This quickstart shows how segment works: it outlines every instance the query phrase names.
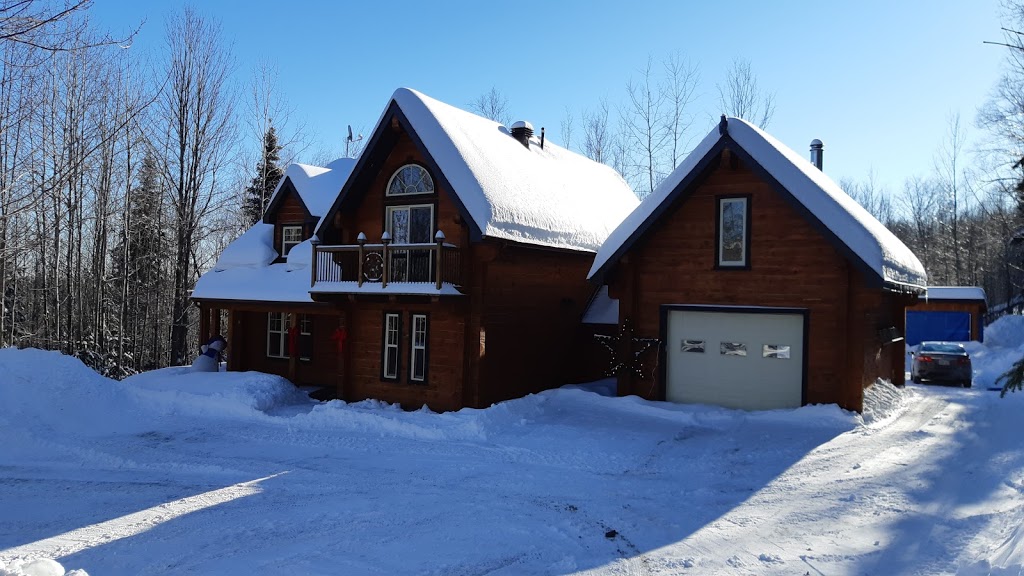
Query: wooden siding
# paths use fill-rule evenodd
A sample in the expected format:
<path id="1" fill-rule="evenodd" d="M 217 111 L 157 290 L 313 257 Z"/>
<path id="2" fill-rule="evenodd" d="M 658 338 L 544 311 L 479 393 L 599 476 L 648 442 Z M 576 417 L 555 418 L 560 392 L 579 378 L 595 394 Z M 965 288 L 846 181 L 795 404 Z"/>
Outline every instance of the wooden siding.
<path id="1" fill-rule="evenodd" d="M 631 318 L 637 336 L 655 338 L 659 335 L 660 304 L 693 304 L 792 307 L 809 309 L 807 403 L 837 403 L 848 409 L 861 410 L 862 388 L 875 380 L 868 373 L 890 377 L 893 361 L 876 346 L 879 323 L 892 325 L 892 309 L 881 290 L 867 289 L 858 271 L 779 194 L 726 151 L 720 165 L 664 213 L 661 220 L 624 256 L 610 285 L 612 297 L 620 298 L 620 321 Z M 716 247 L 717 197 L 750 194 L 750 269 L 716 269 Z M 620 376 L 619 392 L 654 399 L 664 399 L 664 383 L 659 381 L 656 353 L 650 351 L 643 360 L 645 377 Z"/>
<path id="2" fill-rule="evenodd" d="M 349 364 L 343 398 L 352 401 L 372 398 L 399 404 L 408 409 L 416 409 L 426 404 L 433 410 L 455 410 L 463 407 L 462 390 L 464 359 L 464 304 L 447 298 L 433 302 L 374 302 L 360 301 L 352 304 L 346 312 L 350 347 L 347 356 Z M 412 314 L 428 314 L 427 373 L 426 383 L 411 382 L 409 378 Z M 401 321 L 398 377 L 396 381 L 387 381 L 382 378 L 382 350 L 384 313 L 399 313 Z"/>
<path id="3" fill-rule="evenodd" d="M 394 147 L 384 160 L 368 188 L 364 191 L 359 206 L 347 207 L 340 218 L 341 234 L 340 244 L 355 244 L 357 233 L 364 232 L 371 243 L 379 242 L 385 227 L 386 207 L 399 205 L 430 204 L 434 206 L 434 229 L 443 231 L 448 242 L 462 248 L 469 244 L 469 233 L 456 205 L 435 174 L 430 174 L 434 180 L 435 194 L 398 197 L 386 197 L 386 187 L 391 177 L 400 167 L 412 163 L 424 165 L 424 159 L 408 135 L 400 133 Z"/>
<path id="4" fill-rule="evenodd" d="M 303 240 L 307 239 L 312 236 L 315 220 L 308 213 L 294 193 L 288 193 L 282 198 L 277 211 L 273 216 L 274 226 L 274 249 L 281 252 L 282 227 L 287 226 L 294 226 L 299 225 L 303 226 Z"/>
<path id="5" fill-rule="evenodd" d="M 339 315 L 323 314 L 313 314 L 312 338 L 313 346 L 310 361 L 296 360 L 294 378 L 290 373 L 290 359 L 267 357 L 268 311 L 233 310 L 233 328 L 228 336 L 229 369 L 233 371 L 258 371 L 282 376 L 299 385 L 334 386 L 338 379 L 339 359 L 335 343 L 331 338 L 340 321 Z M 279 312 L 290 312 L 283 303 Z"/>
<path id="6" fill-rule="evenodd" d="M 491 403 L 562 385 L 579 377 L 583 352 L 592 350 L 581 343 L 581 335 L 586 333 L 580 319 L 593 289 L 584 281 L 593 259 L 593 254 L 549 250 L 506 244 L 500 246 L 494 260 L 487 263 L 481 315 L 482 338 L 487 342 L 480 370 L 478 406 L 485 406 Z"/>

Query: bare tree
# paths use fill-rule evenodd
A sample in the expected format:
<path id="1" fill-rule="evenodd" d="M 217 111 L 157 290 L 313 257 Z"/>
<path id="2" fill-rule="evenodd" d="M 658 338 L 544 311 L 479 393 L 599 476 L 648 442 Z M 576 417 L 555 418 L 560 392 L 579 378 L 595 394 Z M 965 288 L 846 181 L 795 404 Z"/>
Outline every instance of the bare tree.
<path id="1" fill-rule="evenodd" d="M 190 8 L 186 8 L 180 15 L 170 20 L 167 27 L 168 62 L 166 71 L 167 84 L 160 102 L 162 121 L 166 123 L 167 130 L 163 148 L 166 155 L 164 173 L 175 221 L 174 291 L 172 305 L 170 360 L 173 365 L 183 363 L 186 358 L 189 292 L 194 279 L 193 255 L 196 248 L 200 227 L 214 205 L 214 199 L 220 191 L 218 180 L 226 166 L 228 153 L 234 138 L 232 119 L 234 97 L 227 83 L 234 63 L 222 40 L 219 24 L 204 19 Z"/>
<path id="2" fill-rule="evenodd" d="M 622 162 L 623 166 L 633 164 L 643 183 L 637 193 L 642 198 L 651 193 L 664 175 L 664 170 L 660 167 L 662 154 L 669 141 L 670 133 L 664 115 L 665 93 L 657 85 L 657 80 L 652 76 L 653 59 L 649 57 L 637 80 L 631 79 L 627 82 L 626 89 L 627 98 L 626 103 L 620 110 L 623 137 L 635 160 Z"/>
<path id="3" fill-rule="evenodd" d="M 754 123 L 763 129 L 767 127 L 774 113 L 775 107 L 775 93 L 763 91 L 760 87 L 756 76 L 752 71 L 750 61 L 745 59 L 735 59 L 727 72 L 725 82 L 717 85 L 719 96 L 719 102 L 723 113 L 749 121 Z"/>
<path id="4" fill-rule="evenodd" d="M 567 149 L 571 149 L 573 129 L 574 127 L 574 117 L 570 109 L 567 105 L 565 108 L 564 115 L 560 123 L 563 145 Z"/>
<path id="5" fill-rule="evenodd" d="M 44 0 L 0 0 L 0 42 L 22 44 L 50 52 L 73 50 L 115 44 L 126 44 L 136 35 L 138 28 L 124 39 L 114 39 L 108 35 L 98 37 L 90 35 L 88 40 L 82 41 L 86 36 L 87 24 L 85 20 L 77 18 L 91 7 L 93 0 L 67 0 L 56 2 Z"/>
<path id="6" fill-rule="evenodd" d="M 892 201 L 892 196 L 888 189 L 880 187 L 875 174 L 873 170 L 869 170 L 865 181 L 857 182 L 851 179 L 844 179 L 839 182 L 840 187 L 870 213 L 887 226 L 891 226 L 897 219 L 896 211 Z"/>
<path id="7" fill-rule="evenodd" d="M 947 222 L 951 238 L 950 250 L 953 254 L 954 268 L 952 280 L 957 284 L 961 284 L 961 242 L 959 226 L 961 211 L 964 199 L 961 188 L 963 179 L 962 172 L 964 168 L 962 160 L 963 150 L 966 140 L 966 134 L 961 124 L 959 112 L 948 116 L 946 134 L 935 159 L 935 168 L 943 196 L 940 201 L 943 211 L 943 221 Z"/>
<path id="8" fill-rule="evenodd" d="M 689 109 L 695 97 L 696 88 L 699 81 L 699 72 L 697 68 L 677 53 L 673 53 L 664 61 L 665 79 L 663 90 L 665 97 L 666 112 L 664 117 L 668 134 L 669 154 L 667 160 L 670 171 L 674 169 L 682 158 L 686 144 L 686 135 L 694 123 L 694 116 Z"/>
<path id="9" fill-rule="evenodd" d="M 597 162 L 607 163 L 611 136 L 609 132 L 609 107 L 607 101 L 602 99 L 595 110 L 583 112 L 583 152 L 589 158 Z"/>
<path id="10" fill-rule="evenodd" d="M 489 91 L 482 94 L 468 104 L 471 110 L 480 115 L 500 123 L 506 126 L 510 126 L 512 122 L 511 116 L 508 109 L 508 98 L 495 87 L 492 87 Z"/>

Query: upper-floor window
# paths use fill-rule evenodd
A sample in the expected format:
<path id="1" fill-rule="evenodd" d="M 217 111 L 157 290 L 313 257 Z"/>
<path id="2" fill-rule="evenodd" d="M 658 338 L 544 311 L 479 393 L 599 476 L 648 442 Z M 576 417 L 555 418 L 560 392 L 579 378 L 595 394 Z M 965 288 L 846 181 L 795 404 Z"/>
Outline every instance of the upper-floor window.
<path id="1" fill-rule="evenodd" d="M 286 256 L 293 247 L 299 244 L 303 241 L 302 234 L 302 226 L 282 226 L 281 243 L 281 255 L 282 257 Z"/>
<path id="2" fill-rule="evenodd" d="M 388 184 L 386 191 L 386 196 L 396 196 L 430 194 L 434 194 L 434 184 L 429 174 L 426 169 L 419 165 L 413 164 L 407 164 L 398 169 L 392 176 Z"/>
<path id="3" fill-rule="evenodd" d="M 721 197 L 717 199 L 717 211 L 716 266 L 722 268 L 749 268 L 750 230 L 749 196 L 740 197 Z"/>

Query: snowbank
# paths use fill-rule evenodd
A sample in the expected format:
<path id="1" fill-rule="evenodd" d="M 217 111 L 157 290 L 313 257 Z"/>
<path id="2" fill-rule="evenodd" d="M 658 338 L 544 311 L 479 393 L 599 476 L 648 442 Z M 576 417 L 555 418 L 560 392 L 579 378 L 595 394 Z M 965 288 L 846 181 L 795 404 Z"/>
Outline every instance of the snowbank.
<path id="1" fill-rule="evenodd" d="M 864 396 L 862 416 L 862 420 L 865 425 L 874 425 L 904 412 L 907 406 L 906 397 L 906 389 L 899 389 L 888 381 L 879 379 L 875 384 L 864 391 Z"/>
<path id="2" fill-rule="evenodd" d="M 40 559 L 20 560 L 15 560 L 7 564 L 0 560 L 0 576 L 89 576 L 84 570 L 74 570 L 66 572 L 63 566 L 54 560 L 47 558 Z"/>
<path id="3" fill-rule="evenodd" d="M 1024 356 L 1024 316 L 1016 315 L 1008 315 L 1000 318 L 985 328 L 985 343 L 971 342 L 964 345 L 971 356 L 974 370 L 974 386 L 982 388 L 1002 388 L 995 383 L 998 377 L 1010 369 L 1012 365 Z"/>
<path id="4" fill-rule="evenodd" d="M 214 373 L 192 372 L 189 367 L 172 367 L 134 375 L 122 381 L 146 407 L 158 412 L 169 413 L 183 412 L 200 415 L 238 416 L 253 417 L 289 405 L 313 403 L 310 399 L 289 381 L 281 377 L 257 372 L 220 372 Z"/>

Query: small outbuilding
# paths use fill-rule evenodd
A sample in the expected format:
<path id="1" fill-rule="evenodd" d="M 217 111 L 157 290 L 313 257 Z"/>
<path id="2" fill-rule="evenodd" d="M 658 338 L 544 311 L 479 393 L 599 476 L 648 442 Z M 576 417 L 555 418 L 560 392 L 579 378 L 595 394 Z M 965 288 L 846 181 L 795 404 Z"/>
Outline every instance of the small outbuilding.
<path id="1" fill-rule="evenodd" d="M 928 287 L 924 296 L 906 310 L 906 339 L 908 345 L 916 345 L 923 341 L 933 340 L 958 342 L 963 341 L 983 341 L 983 320 L 987 310 L 986 294 L 983 288 L 971 286 Z"/>
<path id="2" fill-rule="evenodd" d="M 791 408 L 811 403 L 836 403 L 849 410 L 862 410 L 864 389 L 882 378 L 901 385 L 904 378 L 903 346 L 904 310 L 924 292 L 927 274 L 916 256 L 903 243 L 820 170 L 820 142 L 814 164 L 743 119 L 722 117 L 721 123 L 609 237 L 597 255 L 589 277 L 596 286 L 607 285 L 609 297 L 618 300 L 617 374 L 619 395 L 635 394 L 653 400 L 712 404 L 745 409 Z"/>

